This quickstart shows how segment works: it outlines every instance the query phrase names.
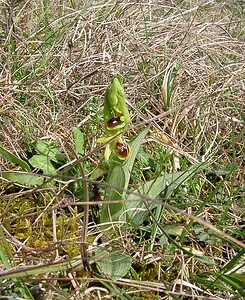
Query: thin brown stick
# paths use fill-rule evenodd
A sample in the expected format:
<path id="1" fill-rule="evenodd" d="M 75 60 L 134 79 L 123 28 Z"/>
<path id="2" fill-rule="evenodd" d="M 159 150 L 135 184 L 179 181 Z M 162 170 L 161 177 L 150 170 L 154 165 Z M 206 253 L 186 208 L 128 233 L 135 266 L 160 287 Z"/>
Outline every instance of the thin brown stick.
<path id="1" fill-rule="evenodd" d="M 86 179 L 87 179 L 85 174 L 84 169 L 81 162 L 79 161 L 78 166 L 80 170 L 82 176 L 84 199 L 84 209 L 83 224 L 81 240 L 81 248 L 80 246 L 82 259 L 83 261 L 84 269 L 88 271 L 91 271 L 91 267 L 89 263 L 88 262 L 87 243 L 87 237 L 89 218 L 89 198 L 88 183 Z M 74 153 L 75 157 L 79 160 L 79 159 L 77 155 L 74 150 Z"/>

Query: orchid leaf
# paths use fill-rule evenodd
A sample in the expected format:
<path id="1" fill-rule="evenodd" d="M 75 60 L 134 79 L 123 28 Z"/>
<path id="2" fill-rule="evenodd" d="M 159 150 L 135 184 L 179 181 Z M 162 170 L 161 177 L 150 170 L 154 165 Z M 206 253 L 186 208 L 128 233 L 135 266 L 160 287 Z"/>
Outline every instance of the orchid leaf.
<path id="1" fill-rule="evenodd" d="M 132 154 L 127 160 L 123 162 L 118 159 L 111 162 L 111 163 L 106 181 L 108 185 L 105 190 L 104 200 L 112 202 L 111 204 L 103 204 L 101 212 L 101 223 L 111 222 L 112 221 L 116 222 L 121 221 L 126 222 L 126 216 L 125 211 L 126 207 L 123 201 L 126 196 L 126 191 L 128 188 L 130 177 L 134 163 L 136 157 L 140 147 L 145 137 L 149 130 L 148 126 L 141 132 L 139 134 L 136 138 L 129 142 L 131 148 Z M 122 200 L 122 203 L 113 203 L 113 199 L 114 200 Z"/>
<path id="2" fill-rule="evenodd" d="M 120 250 L 115 250 L 117 251 L 110 252 L 105 249 L 98 249 L 95 253 L 94 257 L 96 261 L 96 263 L 102 275 L 108 276 L 112 279 L 117 279 L 117 280 L 123 277 L 124 277 L 131 267 L 132 262 L 132 258 L 128 255 L 124 253 Z"/>
<path id="3" fill-rule="evenodd" d="M 22 186 L 38 186 L 44 183 L 44 177 L 29 173 L 13 171 L 7 171 L 2 173 L 2 177 L 10 181 L 21 185 Z"/>
<path id="4" fill-rule="evenodd" d="M 107 176 L 107 181 L 108 185 L 105 189 L 104 200 L 107 201 L 111 201 L 111 203 L 112 204 L 108 203 L 102 205 L 101 214 L 100 220 L 102 224 L 104 223 L 111 222 L 115 222 L 121 220 L 123 214 L 124 208 L 124 207 L 123 203 L 117 202 L 118 203 L 113 203 L 113 201 L 122 200 L 122 196 L 123 192 L 121 189 L 124 187 L 125 183 L 125 177 L 121 164 L 118 162 L 114 161 L 111 165 Z M 124 215 L 124 220 L 126 219 Z M 109 225 L 108 226 L 104 226 L 104 227 L 108 227 Z"/>

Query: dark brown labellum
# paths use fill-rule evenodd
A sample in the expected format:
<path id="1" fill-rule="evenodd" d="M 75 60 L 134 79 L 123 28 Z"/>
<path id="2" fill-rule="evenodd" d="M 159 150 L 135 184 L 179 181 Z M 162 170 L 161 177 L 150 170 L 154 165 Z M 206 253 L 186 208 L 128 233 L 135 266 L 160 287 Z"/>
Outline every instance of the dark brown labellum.
<path id="1" fill-rule="evenodd" d="M 107 123 L 107 127 L 109 128 L 113 128 L 122 123 L 120 116 L 116 117 L 114 117 L 110 119 Z"/>
<path id="2" fill-rule="evenodd" d="M 121 157 L 125 157 L 126 158 L 129 154 L 129 148 L 127 144 L 125 143 L 117 142 L 116 145 L 116 150 L 117 154 L 121 156 Z"/>

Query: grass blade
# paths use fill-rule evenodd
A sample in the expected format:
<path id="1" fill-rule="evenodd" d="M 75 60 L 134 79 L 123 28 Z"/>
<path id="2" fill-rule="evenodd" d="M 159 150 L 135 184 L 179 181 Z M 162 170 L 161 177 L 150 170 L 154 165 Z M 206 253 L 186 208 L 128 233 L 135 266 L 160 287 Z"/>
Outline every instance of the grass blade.
<path id="1" fill-rule="evenodd" d="M 31 172 L 30 166 L 24 161 L 9 151 L 7 150 L 0 144 L 0 155 L 1 155 L 10 162 L 18 165 L 24 170 L 30 172 Z"/>

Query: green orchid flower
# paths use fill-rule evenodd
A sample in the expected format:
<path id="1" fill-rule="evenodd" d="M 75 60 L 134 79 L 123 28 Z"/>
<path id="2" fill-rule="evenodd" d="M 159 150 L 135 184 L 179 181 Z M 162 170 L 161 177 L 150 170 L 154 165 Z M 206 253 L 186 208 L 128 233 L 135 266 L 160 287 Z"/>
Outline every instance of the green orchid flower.
<path id="1" fill-rule="evenodd" d="M 104 155 L 107 161 L 111 155 L 111 154 L 116 155 L 119 159 L 124 160 L 131 154 L 131 149 L 129 145 L 124 141 L 122 137 L 119 133 L 126 129 L 130 121 L 130 115 L 126 103 L 124 91 L 121 78 L 119 77 L 115 77 L 112 82 L 111 86 L 107 90 L 105 94 L 104 107 L 104 124 L 106 136 L 98 139 L 98 143 L 105 143 L 110 140 L 112 141 L 107 144 Z M 115 136 L 114 140 L 112 138 Z"/>
<path id="2" fill-rule="evenodd" d="M 113 140 L 113 136 L 99 138 L 98 141 L 98 143 L 107 143 L 110 139 L 111 141 L 106 146 L 104 154 L 105 160 L 108 161 L 111 155 L 112 154 L 118 157 L 119 159 L 124 160 L 131 155 L 132 151 L 131 148 L 128 143 L 124 141 L 120 135 L 118 136 L 116 136 Z"/>

